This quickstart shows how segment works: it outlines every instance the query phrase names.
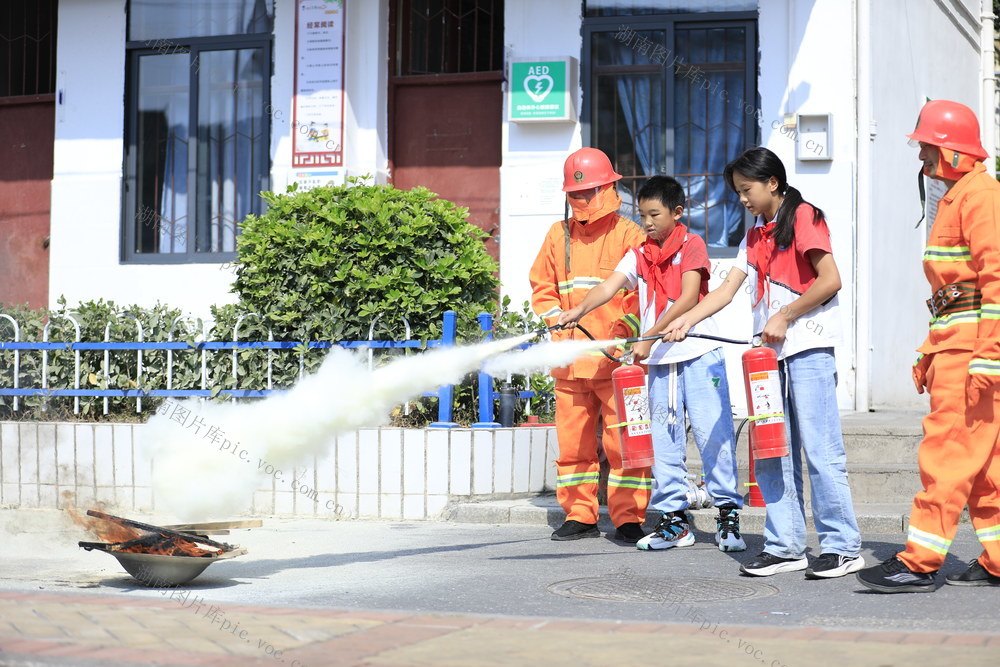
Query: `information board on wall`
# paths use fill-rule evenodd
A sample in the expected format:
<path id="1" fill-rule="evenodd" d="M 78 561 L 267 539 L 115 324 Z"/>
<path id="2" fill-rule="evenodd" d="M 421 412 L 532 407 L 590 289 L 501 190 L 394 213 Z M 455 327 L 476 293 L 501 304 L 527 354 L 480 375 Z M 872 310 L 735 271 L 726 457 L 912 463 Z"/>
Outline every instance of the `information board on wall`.
<path id="1" fill-rule="evenodd" d="M 288 173 L 288 184 L 297 183 L 299 192 L 310 190 L 314 188 L 329 185 L 342 186 L 345 182 L 345 170 L 342 168 L 328 168 L 330 169 L 310 170 L 293 170 Z"/>
<path id="2" fill-rule="evenodd" d="M 345 0 L 298 0 L 296 8 L 295 69 L 293 105 L 293 167 L 335 167 L 343 165 L 344 76 L 345 38 Z"/>

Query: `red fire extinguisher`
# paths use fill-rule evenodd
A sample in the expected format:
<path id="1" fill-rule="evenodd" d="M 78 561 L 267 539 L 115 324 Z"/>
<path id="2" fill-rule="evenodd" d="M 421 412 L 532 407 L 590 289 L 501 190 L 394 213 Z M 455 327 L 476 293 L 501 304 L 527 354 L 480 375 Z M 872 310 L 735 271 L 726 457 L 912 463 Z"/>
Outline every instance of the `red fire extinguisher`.
<path id="1" fill-rule="evenodd" d="M 788 455 L 788 449 L 785 434 L 785 419 L 776 352 L 768 347 L 760 346 L 746 351 L 742 356 L 750 430 L 749 436 L 752 459 L 775 458 Z"/>
<path id="2" fill-rule="evenodd" d="M 619 430 L 619 440 L 623 469 L 650 467 L 654 460 L 648 391 L 645 374 L 641 368 L 633 365 L 623 365 L 612 372 L 612 381 L 616 404 L 617 413 L 620 423 L 615 425 Z"/>

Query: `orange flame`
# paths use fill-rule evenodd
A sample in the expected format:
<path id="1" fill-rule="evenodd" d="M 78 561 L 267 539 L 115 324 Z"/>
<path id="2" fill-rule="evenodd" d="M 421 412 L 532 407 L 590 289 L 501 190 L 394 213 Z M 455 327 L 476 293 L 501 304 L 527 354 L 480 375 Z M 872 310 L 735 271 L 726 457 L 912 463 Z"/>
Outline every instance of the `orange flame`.
<path id="1" fill-rule="evenodd" d="M 196 542 L 174 535 L 166 535 L 152 532 L 120 523 L 82 514 L 74 505 L 72 492 L 66 490 L 62 495 L 64 509 L 76 524 L 105 542 L 112 544 L 111 550 L 129 553 L 141 553 L 174 556 L 203 557 L 216 557 L 224 551 L 208 545 L 200 545 Z M 136 540 L 150 537 L 141 544 L 134 544 L 121 549 L 117 545 Z M 103 512 L 105 508 L 103 503 L 97 503 L 97 509 Z"/>

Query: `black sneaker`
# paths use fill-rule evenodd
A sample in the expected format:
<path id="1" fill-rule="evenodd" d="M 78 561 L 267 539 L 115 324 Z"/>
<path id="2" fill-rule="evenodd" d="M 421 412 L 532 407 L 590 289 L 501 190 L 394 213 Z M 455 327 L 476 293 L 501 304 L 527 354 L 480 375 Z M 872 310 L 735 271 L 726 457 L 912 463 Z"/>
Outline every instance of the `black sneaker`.
<path id="1" fill-rule="evenodd" d="M 915 572 L 911 570 L 894 555 L 879 565 L 860 570 L 856 573 L 856 577 L 860 583 L 870 589 L 883 593 L 920 592 L 931 592 L 935 591 L 934 573 L 927 573 Z"/>
<path id="2" fill-rule="evenodd" d="M 639 523 L 631 522 L 618 526 L 614 537 L 616 540 L 632 544 L 636 543 L 646 535 Z"/>
<path id="3" fill-rule="evenodd" d="M 969 568 L 965 571 L 961 573 L 946 576 L 945 583 L 949 585 L 966 586 L 1000 586 L 1000 577 L 991 574 L 976 560 L 971 561 Z"/>
<path id="4" fill-rule="evenodd" d="M 745 551 L 746 545 L 740 531 L 740 523 L 738 510 L 735 504 L 728 503 L 718 507 L 719 513 L 717 520 L 717 529 L 715 540 L 720 550 L 726 552 Z"/>
<path id="5" fill-rule="evenodd" d="M 813 561 L 812 565 L 805 572 L 805 578 L 810 579 L 836 578 L 862 569 L 866 565 L 864 560 L 861 556 L 851 557 L 833 553 L 823 553 Z"/>
<path id="6" fill-rule="evenodd" d="M 599 537 L 600 534 L 596 524 L 587 524 L 572 520 L 568 520 L 551 534 L 551 539 L 557 541 L 563 541 L 574 540 L 584 538 Z"/>
<path id="7" fill-rule="evenodd" d="M 747 563 L 741 565 L 740 571 L 747 575 L 758 576 L 768 576 L 784 572 L 796 571 L 805 569 L 808 565 L 808 561 L 805 557 L 799 558 L 784 558 L 776 556 L 767 552 L 762 552 L 759 556 Z"/>

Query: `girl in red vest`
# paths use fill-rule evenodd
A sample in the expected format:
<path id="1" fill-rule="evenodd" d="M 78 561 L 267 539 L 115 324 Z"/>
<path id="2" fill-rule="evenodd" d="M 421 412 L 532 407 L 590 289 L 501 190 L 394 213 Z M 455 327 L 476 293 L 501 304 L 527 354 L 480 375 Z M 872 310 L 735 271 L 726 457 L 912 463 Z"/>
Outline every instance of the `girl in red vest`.
<path id="1" fill-rule="evenodd" d="M 776 350 L 779 361 L 790 456 L 755 461 L 756 478 L 767 505 L 764 552 L 741 566 L 741 572 L 758 577 L 805 569 L 805 577 L 817 579 L 844 576 L 865 566 L 860 553 L 861 542 L 847 480 L 846 458 L 837 406 L 834 347 L 839 341 L 838 298 L 841 281 L 831 250 L 830 233 L 822 211 L 804 200 L 798 190 L 788 185 L 784 165 L 772 151 L 762 147 L 749 150 L 725 167 L 725 181 L 757 220 L 741 245 L 737 260 L 720 287 L 708 294 L 696 307 L 668 327 L 664 340 L 681 341 L 692 326 L 727 306 L 748 276 L 755 332 L 761 332 L 762 341 Z M 822 553 L 810 564 L 806 557 L 806 522 L 803 497 L 802 460 L 805 455 L 812 492 L 812 510 Z"/>

